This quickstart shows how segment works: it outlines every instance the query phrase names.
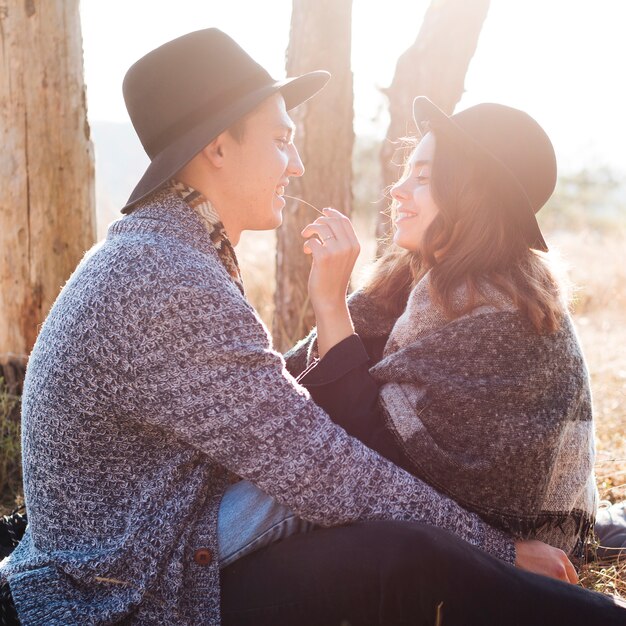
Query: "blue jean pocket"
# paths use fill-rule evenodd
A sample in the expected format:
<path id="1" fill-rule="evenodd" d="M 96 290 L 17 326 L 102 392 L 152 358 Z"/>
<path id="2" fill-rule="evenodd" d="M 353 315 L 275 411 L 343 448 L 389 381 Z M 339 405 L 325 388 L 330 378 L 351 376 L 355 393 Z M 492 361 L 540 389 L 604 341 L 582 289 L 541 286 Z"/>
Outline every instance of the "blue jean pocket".
<path id="1" fill-rule="evenodd" d="M 217 534 L 220 568 L 224 568 L 240 558 L 270 544 L 295 534 L 311 531 L 316 525 L 298 517 L 291 509 L 279 503 L 248 481 L 242 480 L 228 487 L 222 499 L 218 514 Z"/>

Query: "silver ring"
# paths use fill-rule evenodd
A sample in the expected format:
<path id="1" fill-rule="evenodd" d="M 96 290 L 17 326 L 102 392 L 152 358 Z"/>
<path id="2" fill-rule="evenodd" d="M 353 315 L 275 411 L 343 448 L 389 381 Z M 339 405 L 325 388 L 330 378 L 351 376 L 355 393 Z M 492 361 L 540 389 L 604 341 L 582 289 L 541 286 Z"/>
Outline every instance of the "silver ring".
<path id="1" fill-rule="evenodd" d="M 326 242 L 328 240 L 337 238 L 336 237 L 336 236 L 331 234 L 326 237 L 322 238 L 322 242 Z"/>

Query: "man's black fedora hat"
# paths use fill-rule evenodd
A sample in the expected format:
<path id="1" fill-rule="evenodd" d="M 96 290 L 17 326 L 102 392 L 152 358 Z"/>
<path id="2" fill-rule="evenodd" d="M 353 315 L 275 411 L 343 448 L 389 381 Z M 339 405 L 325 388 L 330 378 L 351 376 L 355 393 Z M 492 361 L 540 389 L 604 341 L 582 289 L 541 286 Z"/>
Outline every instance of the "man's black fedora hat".
<path id="1" fill-rule="evenodd" d="M 288 110 L 300 104 L 312 96 L 324 86 L 330 77 L 329 72 L 317 71 L 279 81 L 271 77 L 267 71 L 258 64 L 229 36 L 214 27 L 184 35 L 161 46 L 138 60 L 127 72 L 123 85 L 125 103 L 135 130 L 151 162 L 144 174 L 136 186 L 122 212 L 132 211 L 134 205 L 168 180 L 217 136 L 254 109 L 262 101 L 278 91 L 283 95 Z"/>
<path id="2" fill-rule="evenodd" d="M 514 204 L 521 210 L 515 216 L 522 230 L 524 238 L 530 248 L 547 252 L 548 248 L 539 227 L 535 215 L 549 199 L 555 188 L 557 176 L 556 158 L 553 146 L 546 133 L 534 119 L 523 111 L 500 104 L 490 103 L 478 104 L 453 115 L 449 116 L 423 95 L 414 99 L 413 114 L 418 129 L 425 131 L 430 127 L 443 127 L 468 142 L 489 165 L 494 175 L 507 183 L 507 189 L 519 200 Z"/>

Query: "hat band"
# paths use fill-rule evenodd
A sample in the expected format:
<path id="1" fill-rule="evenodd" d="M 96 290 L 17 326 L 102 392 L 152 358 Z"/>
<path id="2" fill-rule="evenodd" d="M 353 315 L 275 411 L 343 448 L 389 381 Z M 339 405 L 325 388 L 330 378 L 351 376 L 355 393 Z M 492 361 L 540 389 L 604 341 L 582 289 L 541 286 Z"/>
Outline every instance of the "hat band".
<path id="1" fill-rule="evenodd" d="M 222 110 L 248 94 L 264 86 L 272 84 L 274 80 L 264 71 L 247 78 L 230 89 L 220 93 L 207 101 L 166 128 L 161 132 L 146 145 L 146 151 L 152 159 L 179 137 L 196 126 L 209 117 Z"/>

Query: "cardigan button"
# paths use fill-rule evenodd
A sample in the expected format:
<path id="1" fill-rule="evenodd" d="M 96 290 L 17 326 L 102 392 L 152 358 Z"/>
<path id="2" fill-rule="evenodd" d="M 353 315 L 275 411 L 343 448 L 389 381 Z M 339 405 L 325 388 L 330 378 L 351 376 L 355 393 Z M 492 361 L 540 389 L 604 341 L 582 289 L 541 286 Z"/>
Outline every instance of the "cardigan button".
<path id="1" fill-rule="evenodd" d="M 209 565 L 213 559 L 213 555 L 210 549 L 205 548 L 201 548 L 196 550 L 194 554 L 194 560 L 198 565 L 205 566 Z"/>

